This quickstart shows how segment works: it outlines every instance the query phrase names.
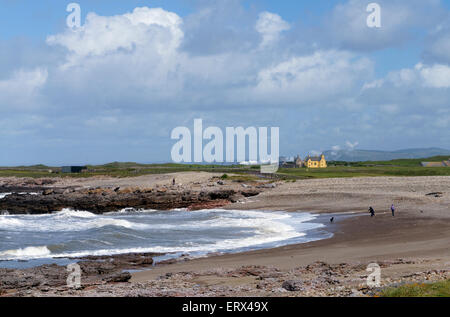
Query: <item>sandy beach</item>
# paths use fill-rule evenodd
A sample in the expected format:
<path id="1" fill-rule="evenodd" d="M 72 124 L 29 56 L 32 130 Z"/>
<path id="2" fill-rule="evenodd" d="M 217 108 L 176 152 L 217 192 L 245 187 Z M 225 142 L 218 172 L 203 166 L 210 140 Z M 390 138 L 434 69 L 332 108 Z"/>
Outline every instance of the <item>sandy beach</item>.
<path id="1" fill-rule="evenodd" d="M 408 282 L 420 282 L 446 279 L 450 278 L 450 177 L 377 177 L 303 180 L 294 182 L 276 182 L 274 188 L 267 189 L 257 196 L 249 197 L 223 207 L 229 209 L 280 211 L 303 211 L 323 214 L 331 213 L 335 220 L 326 227 L 334 234 L 332 238 L 301 244 L 234 254 L 217 255 L 194 259 L 187 258 L 172 264 L 157 265 L 150 269 L 133 272 L 129 283 L 112 283 L 100 284 L 80 290 L 72 290 L 62 287 L 46 290 L 33 289 L 16 292 L 9 291 L 3 295 L 36 296 L 264 296 L 362 296 L 371 292 L 365 284 L 367 273 L 366 268 L 369 263 L 377 263 L 382 269 L 382 286 L 395 285 Z M 183 186 L 215 186 L 217 175 L 189 173 L 160 176 L 149 176 L 119 181 L 128 186 L 146 186 L 166 183 L 174 177 L 178 180 L 183 179 Z M 76 180 L 76 186 L 109 186 L 112 179 Z M 377 214 L 372 219 L 367 210 L 371 205 Z M 389 208 L 392 203 L 396 205 L 396 215 L 392 216 Z M 221 186 L 242 187 L 242 184 L 227 183 Z"/>
<path id="2" fill-rule="evenodd" d="M 438 267 L 445 270 L 450 270 L 450 177 L 395 177 L 391 178 L 379 177 L 377 178 L 359 178 L 312 180 L 298 181 L 294 183 L 285 183 L 270 191 L 266 191 L 244 203 L 233 204 L 226 207 L 232 209 L 252 209 L 296 211 L 300 210 L 324 213 L 352 213 L 356 216 L 341 220 L 335 215 L 333 238 L 297 245 L 292 245 L 274 249 L 199 259 L 167 266 L 157 267 L 151 270 L 133 274 L 132 282 L 141 282 L 156 278 L 167 273 L 171 273 L 200 270 L 206 270 L 212 267 L 219 268 L 235 268 L 251 265 L 274 267 L 284 270 L 290 270 L 320 261 L 332 264 L 345 263 L 364 263 L 388 261 L 399 259 L 421 260 L 425 262 L 396 266 L 384 273 L 392 279 L 410 271 L 426 271 Z M 377 215 L 372 219 L 367 211 L 368 206 L 373 206 Z M 391 203 L 395 204 L 397 212 L 393 218 L 389 208 Z M 434 192 L 442 193 L 442 196 L 426 195 Z"/>

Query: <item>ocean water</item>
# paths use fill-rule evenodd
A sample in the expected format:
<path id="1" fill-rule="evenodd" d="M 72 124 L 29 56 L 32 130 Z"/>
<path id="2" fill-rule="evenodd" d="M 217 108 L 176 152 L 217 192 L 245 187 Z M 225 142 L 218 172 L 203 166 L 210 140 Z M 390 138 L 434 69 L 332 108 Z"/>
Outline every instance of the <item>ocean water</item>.
<path id="1" fill-rule="evenodd" d="M 169 211 L 157 211 L 151 210 L 141 211 L 123 210 L 118 212 L 101 215 L 96 215 L 86 211 L 66 210 L 45 215 L 0 215 L 0 267 L 23 267 L 54 262 L 59 258 L 78 257 L 90 255 L 106 255 L 136 252 L 148 252 L 167 253 L 171 256 L 178 256 L 184 253 L 193 256 L 204 256 L 212 252 L 238 252 L 305 242 L 330 237 L 330 233 L 324 230 L 323 221 L 319 221 L 319 216 L 304 212 L 248 211 L 218 209 L 194 211 L 177 210 Z"/>

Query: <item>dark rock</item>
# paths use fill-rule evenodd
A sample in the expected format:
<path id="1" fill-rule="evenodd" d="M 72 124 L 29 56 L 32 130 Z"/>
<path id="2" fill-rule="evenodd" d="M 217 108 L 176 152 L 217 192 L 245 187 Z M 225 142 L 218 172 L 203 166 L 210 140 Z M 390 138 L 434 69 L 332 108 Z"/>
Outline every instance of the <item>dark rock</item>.
<path id="1" fill-rule="evenodd" d="M 50 195 L 54 193 L 54 190 L 52 189 L 48 189 L 44 190 L 42 194 L 45 196 Z"/>
<path id="2" fill-rule="evenodd" d="M 83 189 L 70 192 L 51 189 L 45 189 L 42 195 L 24 195 L 12 194 L 0 200 L 0 210 L 8 211 L 11 214 L 46 214 L 61 210 L 65 208 L 71 208 L 77 210 L 85 210 L 93 213 L 98 214 L 120 210 L 125 208 L 144 209 L 169 210 L 177 208 L 191 208 L 191 206 L 207 206 L 211 205 L 214 208 L 218 206 L 222 206 L 232 201 L 236 201 L 238 193 L 230 189 L 207 191 L 187 191 L 172 190 L 165 188 L 161 188 L 156 191 L 149 191 L 123 190 L 113 191 L 109 189 L 96 188 L 98 189 Z M 257 195 L 259 191 L 250 191 L 242 191 L 240 194 L 246 197 Z"/>
<path id="3" fill-rule="evenodd" d="M 241 191 L 241 194 L 245 197 L 251 197 L 256 196 L 260 194 L 260 191 L 254 190 L 247 190 L 245 191 Z"/>
<path id="4" fill-rule="evenodd" d="M 116 274 L 104 279 L 104 281 L 112 283 L 119 283 L 128 282 L 131 278 L 132 277 L 130 273 L 128 272 L 124 272 Z"/>
<path id="5" fill-rule="evenodd" d="M 289 291 L 301 291 L 303 283 L 301 281 L 297 280 L 289 280 L 284 282 L 283 281 L 282 288 L 283 288 Z"/>
<path id="6" fill-rule="evenodd" d="M 438 198 L 442 197 L 443 193 L 441 192 L 434 192 L 426 194 L 426 196 L 433 196 L 437 198 Z"/>

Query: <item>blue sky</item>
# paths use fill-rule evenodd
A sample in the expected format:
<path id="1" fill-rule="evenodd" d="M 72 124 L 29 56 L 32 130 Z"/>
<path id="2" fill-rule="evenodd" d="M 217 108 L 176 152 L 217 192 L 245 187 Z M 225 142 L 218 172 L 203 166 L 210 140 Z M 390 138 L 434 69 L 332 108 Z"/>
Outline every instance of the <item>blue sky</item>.
<path id="1" fill-rule="evenodd" d="M 350 149 L 356 144 L 356 148 L 389 150 L 433 146 L 450 148 L 450 14 L 450 1 L 426 0 L 390 0 L 376 1 L 381 7 L 381 28 L 368 28 L 366 6 L 373 1 L 353 0 L 330 1 L 214 0 L 168 0 L 164 1 L 112 0 L 77 0 L 82 12 L 81 27 L 70 31 L 66 25 L 66 6 L 72 1 L 50 0 L 0 0 L 0 165 L 13 165 L 42 163 L 50 165 L 100 163 L 115 161 L 161 162 L 170 161 L 170 150 L 175 141 L 170 139 L 170 131 L 177 126 L 192 127 L 194 118 L 202 118 L 205 126 L 231 127 L 252 126 L 280 127 L 280 153 L 286 155 L 314 153 L 334 148 Z"/>

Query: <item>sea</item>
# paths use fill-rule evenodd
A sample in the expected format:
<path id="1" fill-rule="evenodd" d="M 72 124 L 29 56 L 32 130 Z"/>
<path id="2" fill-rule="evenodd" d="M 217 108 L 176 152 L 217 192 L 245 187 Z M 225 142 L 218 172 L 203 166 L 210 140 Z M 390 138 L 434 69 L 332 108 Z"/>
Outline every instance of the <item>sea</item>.
<path id="1" fill-rule="evenodd" d="M 159 260 L 189 255 L 191 257 L 204 257 L 214 253 L 234 253 L 308 242 L 331 237 L 332 233 L 326 227 L 326 219 L 322 216 L 305 212 L 293 212 L 246 210 L 231 210 L 215 209 L 192 211 L 180 210 L 163 211 L 126 209 L 101 215 L 97 215 L 86 211 L 66 209 L 61 211 L 43 215 L 11 215 L 4 213 L 0 215 L 0 268 L 26 268 L 44 264 L 55 263 L 63 265 L 74 261 L 69 258 L 93 255 L 107 255 L 148 252 L 165 254 Z M 9 193 L 2 193 L 0 199 L 4 197 Z"/>

